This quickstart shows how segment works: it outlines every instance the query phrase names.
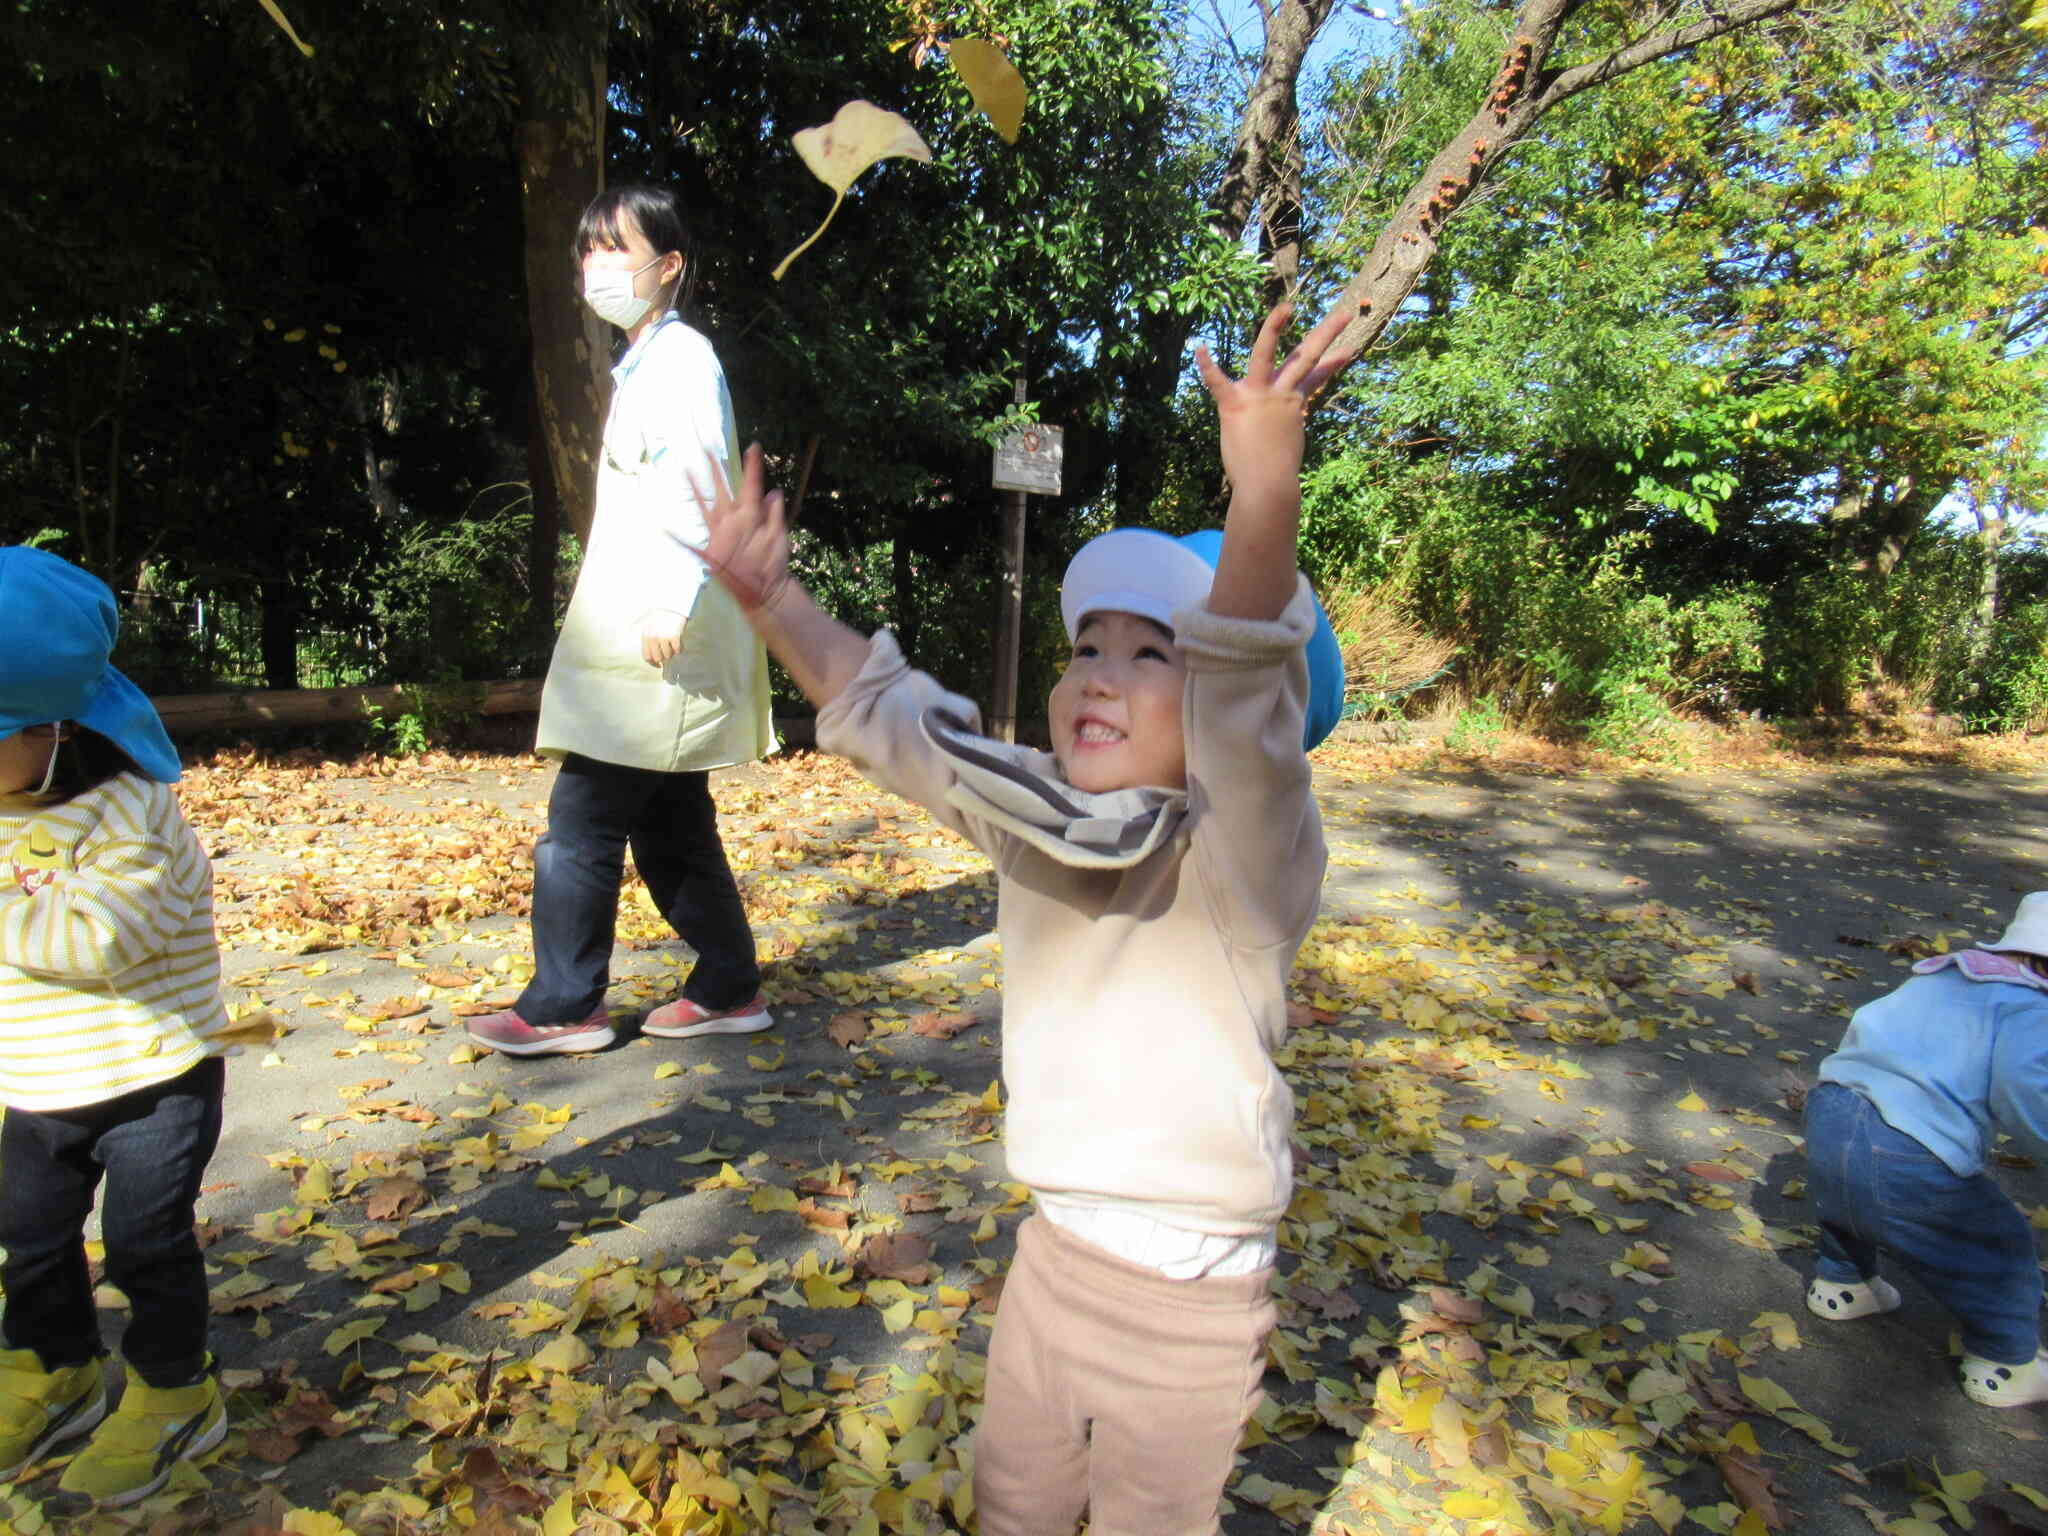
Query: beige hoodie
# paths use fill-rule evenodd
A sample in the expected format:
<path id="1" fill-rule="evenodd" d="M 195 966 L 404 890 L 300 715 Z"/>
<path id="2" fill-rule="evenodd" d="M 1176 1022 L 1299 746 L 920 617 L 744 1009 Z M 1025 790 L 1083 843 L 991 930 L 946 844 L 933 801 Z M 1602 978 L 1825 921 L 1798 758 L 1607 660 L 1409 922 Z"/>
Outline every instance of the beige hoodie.
<path id="1" fill-rule="evenodd" d="M 878 783 L 918 803 L 988 853 L 998 873 L 1005 980 L 1003 1070 L 1009 1101 L 1005 1152 L 1012 1177 L 1075 1204 L 1131 1207 L 1169 1225 L 1226 1236 L 1271 1230 L 1290 1199 L 1292 1096 L 1270 1057 L 1285 1032 L 1285 982 L 1318 908 L 1326 851 L 1301 741 L 1308 678 L 1302 654 L 1315 616 L 1305 581 L 1278 622 L 1224 619 L 1195 608 L 1176 615 L 1175 635 L 1186 656 L 1187 793 L 1140 789 L 1090 797 L 1063 785 L 1051 755 L 948 732 L 947 715 L 978 731 L 975 708 L 906 664 L 891 633 L 874 635 L 862 672 L 818 717 L 819 746 L 847 757 Z"/>

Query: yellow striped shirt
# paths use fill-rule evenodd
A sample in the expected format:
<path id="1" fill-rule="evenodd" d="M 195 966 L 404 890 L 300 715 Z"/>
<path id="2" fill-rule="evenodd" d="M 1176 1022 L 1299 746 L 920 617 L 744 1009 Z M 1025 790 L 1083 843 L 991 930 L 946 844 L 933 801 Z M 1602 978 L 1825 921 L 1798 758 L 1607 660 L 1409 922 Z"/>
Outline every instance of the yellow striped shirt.
<path id="1" fill-rule="evenodd" d="M 65 804 L 45 806 L 24 795 L 0 797 L 0 1105 L 25 1110 L 55 1110 L 95 1103 L 174 1077 L 223 1047 L 216 1039 L 228 1023 L 220 992 L 220 959 L 213 923 L 213 883 L 210 862 L 168 786 L 125 772 Z"/>

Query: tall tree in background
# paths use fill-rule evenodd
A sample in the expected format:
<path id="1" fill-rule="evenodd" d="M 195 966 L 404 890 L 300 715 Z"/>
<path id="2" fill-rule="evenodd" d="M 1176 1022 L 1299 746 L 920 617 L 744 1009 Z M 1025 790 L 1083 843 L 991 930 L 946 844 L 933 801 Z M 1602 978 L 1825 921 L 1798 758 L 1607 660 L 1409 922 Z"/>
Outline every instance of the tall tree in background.
<path id="1" fill-rule="evenodd" d="M 514 45 L 517 110 L 516 142 L 520 185 L 528 327 L 532 343 L 533 414 L 528 446 L 528 479 L 534 503 L 529 547 L 530 601 L 537 640 L 553 627 L 555 552 L 565 526 L 586 543 L 591 529 L 601 425 L 609 393 L 609 329 L 573 297 L 581 281 L 571 247 L 581 211 L 604 186 L 604 128 L 609 80 L 606 11 L 596 7 L 553 33 L 521 37 Z"/>
<path id="2" fill-rule="evenodd" d="M 1958 0 L 1927 0 L 1902 44 L 1895 7 L 1851 5 L 1784 38 L 1733 35 L 1688 62 L 1653 66 L 1540 132 L 1443 240 L 1442 266 L 1416 289 L 1395 346 L 1367 371 L 1377 417 L 1463 466 L 1507 465 L 1517 503 L 1568 523 L 1614 524 L 1630 507 L 1722 528 L 1804 511 L 1827 523 L 1832 555 L 1881 586 L 1936 504 L 1967 481 L 2039 496 L 2044 371 L 2034 344 L 2048 318 L 2042 242 L 2031 224 L 2048 184 L 2037 147 L 2010 127 L 2040 113 L 2041 72 L 2012 57 L 2015 35 Z M 1398 202 L 1484 53 L 1485 11 L 1445 8 L 1416 24 L 1401 63 L 1370 68 L 1354 83 L 1344 163 L 1325 190 L 1355 229 Z"/>

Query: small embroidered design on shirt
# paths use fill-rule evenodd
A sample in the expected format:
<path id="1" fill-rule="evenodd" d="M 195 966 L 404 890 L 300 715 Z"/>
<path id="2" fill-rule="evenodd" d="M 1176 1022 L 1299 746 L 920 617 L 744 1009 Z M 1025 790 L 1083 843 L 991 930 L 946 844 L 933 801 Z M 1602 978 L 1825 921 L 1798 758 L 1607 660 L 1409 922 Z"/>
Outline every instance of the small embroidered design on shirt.
<path id="1" fill-rule="evenodd" d="M 14 848 L 11 869 L 13 880 L 25 894 L 32 895 L 53 882 L 63 863 L 63 853 L 48 830 L 32 826 Z"/>

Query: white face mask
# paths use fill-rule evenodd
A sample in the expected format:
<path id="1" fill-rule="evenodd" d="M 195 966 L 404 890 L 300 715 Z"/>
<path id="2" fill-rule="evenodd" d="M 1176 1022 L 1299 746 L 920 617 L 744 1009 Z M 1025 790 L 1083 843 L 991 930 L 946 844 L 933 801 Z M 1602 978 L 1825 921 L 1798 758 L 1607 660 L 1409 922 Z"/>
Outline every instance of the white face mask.
<path id="1" fill-rule="evenodd" d="M 600 268 L 586 271 L 583 294 L 585 301 L 599 318 L 624 330 L 630 330 L 644 318 L 653 303 L 652 297 L 641 297 L 635 291 L 635 281 L 640 274 L 664 259 L 658 256 L 637 270 L 628 272 L 620 268 Z"/>

